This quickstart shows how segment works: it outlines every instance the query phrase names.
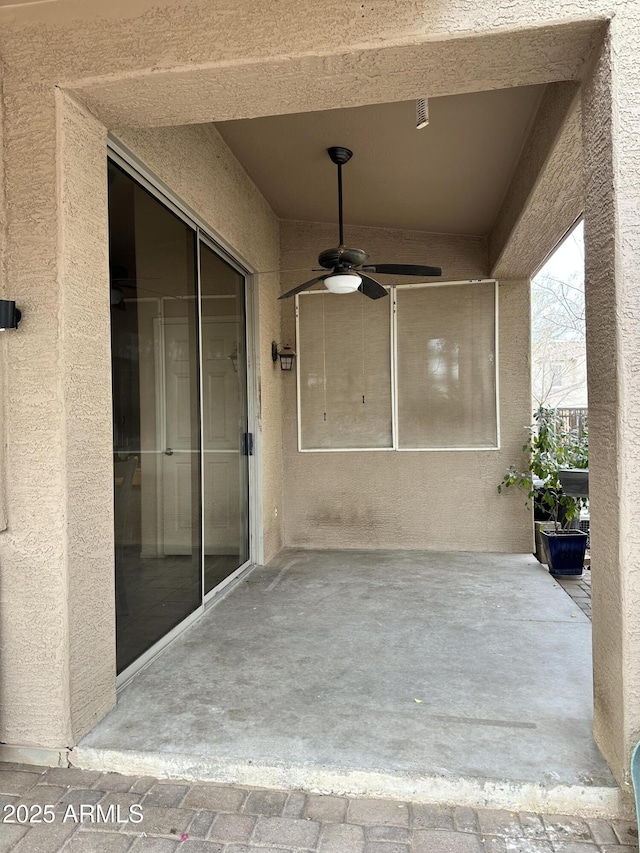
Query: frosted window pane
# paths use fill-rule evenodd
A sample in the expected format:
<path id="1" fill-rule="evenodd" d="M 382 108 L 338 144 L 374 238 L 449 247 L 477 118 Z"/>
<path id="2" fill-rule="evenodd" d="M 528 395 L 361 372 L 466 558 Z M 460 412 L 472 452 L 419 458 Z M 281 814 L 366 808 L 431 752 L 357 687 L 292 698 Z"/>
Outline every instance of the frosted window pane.
<path id="1" fill-rule="evenodd" d="M 391 383 L 390 366 L 390 302 L 388 298 L 369 300 L 360 293 L 337 295 L 326 292 L 301 295 L 299 299 L 299 341 L 301 447 L 305 449 L 347 449 L 392 447 Z"/>
<path id="2" fill-rule="evenodd" d="M 397 347 L 399 448 L 467 447 L 497 447 L 495 345 L 495 283 L 475 283 L 471 284 L 397 290 Z"/>

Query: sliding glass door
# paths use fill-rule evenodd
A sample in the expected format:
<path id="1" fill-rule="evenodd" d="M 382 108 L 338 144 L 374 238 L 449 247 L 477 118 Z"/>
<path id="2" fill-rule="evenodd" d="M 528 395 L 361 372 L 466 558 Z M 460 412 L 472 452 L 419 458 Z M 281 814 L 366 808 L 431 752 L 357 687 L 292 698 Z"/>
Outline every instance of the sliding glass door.
<path id="1" fill-rule="evenodd" d="M 142 179 L 137 180 L 121 165 L 109 162 L 109 199 L 114 455 L 116 628 L 118 672 L 125 670 L 188 617 L 202 608 L 204 596 L 249 561 L 249 481 L 248 458 L 251 443 L 247 415 L 247 383 L 245 277 L 229 262 L 220 256 L 212 243 L 203 241 L 196 227 L 163 202 Z"/>
<path id="2" fill-rule="evenodd" d="M 248 455 L 251 451 L 247 419 L 247 370 L 245 324 L 245 289 L 243 276 L 205 244 L 201 242 L 200 249 L 202 315 L 203 463 L 204 588 L 207 594 L 249 557 L 248 503 Z"/>

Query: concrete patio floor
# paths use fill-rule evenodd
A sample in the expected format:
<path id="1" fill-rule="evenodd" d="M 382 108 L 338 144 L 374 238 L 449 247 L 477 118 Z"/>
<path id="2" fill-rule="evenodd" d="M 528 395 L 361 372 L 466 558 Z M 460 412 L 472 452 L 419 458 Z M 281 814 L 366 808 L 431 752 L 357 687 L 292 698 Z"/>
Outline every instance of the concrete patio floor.
<path id="1" fill-rule="evenodd" d="M 615 782 L 592 739 L 591 622 L 533 557 L 518 555 L 400 551 L 284 551 L 265 568 L 258 569 L 167 649 L 120 693 L 117 707 L 71 753 L 76 767 L 289 789 L 407 798 L 419 801 L 589 814 L 622 814 L 624 808 Z"/>

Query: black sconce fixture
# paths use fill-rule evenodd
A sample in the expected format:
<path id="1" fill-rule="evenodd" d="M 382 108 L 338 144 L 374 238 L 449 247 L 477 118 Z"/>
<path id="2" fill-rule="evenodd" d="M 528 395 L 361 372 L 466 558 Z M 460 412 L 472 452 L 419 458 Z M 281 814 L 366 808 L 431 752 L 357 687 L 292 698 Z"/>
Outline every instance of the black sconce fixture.
<path id="1" fill-rule="evenodd" d="M 17 329 L 22 316 L 20 310 L 15 307 L 15 301 L 9 300 L 0 300 L 0 331 L 4 331 L 10 329 Z"/>
<path id="2" fill-rule="evenodd" d="M 296 355 L 295 351 L 288 345 L 279 347 L 277 343 L 273 340 L 272 345 L 272 359 L 275 363 L 280 358 L 281 371 L 292 371 L 294 360 Z"/>

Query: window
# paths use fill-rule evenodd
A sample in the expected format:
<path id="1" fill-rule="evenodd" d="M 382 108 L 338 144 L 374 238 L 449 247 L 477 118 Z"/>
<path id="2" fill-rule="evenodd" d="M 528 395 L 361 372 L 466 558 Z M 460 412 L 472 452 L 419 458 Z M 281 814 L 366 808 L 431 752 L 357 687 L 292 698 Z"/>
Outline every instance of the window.
<path id="1" fill-rule="evenodd" d="M 306 449 L 392 449 L 391 362 L 391 331 L 388 299 L 368 300 L 359 293 L 337 295 L 324 291 L 318 291 L 299 296 L 297 339 L 300 343 L 298 365 L 300 446 Z"/>
<path id="2" fill-rule="evenodd" d="M 323 291 L 302 294 L 297 298 L 298 402 L 299 450 L 400 450 L 497 449 L 500 443 L 497 413 L 497 282 L 484 282 L 395 286 L 390 288 L 390 299 L 366 300 L 360 294 L 336 295 Z"/>
<path id="3" fill-rule="evenodd" d="M 564 384 L 565 367 L 564 363 L 555 362 L 550 365 L 550 372 L 551 380 L 550 384 L 552 388 L 561 388 Z"/>
<path id="4" fill-rule="evenodd" d="M 398 446 L 405 449 L 497 447 L 495 344 L 495 283 L 484 283 L 397 288 L 397 366 Z"/>

